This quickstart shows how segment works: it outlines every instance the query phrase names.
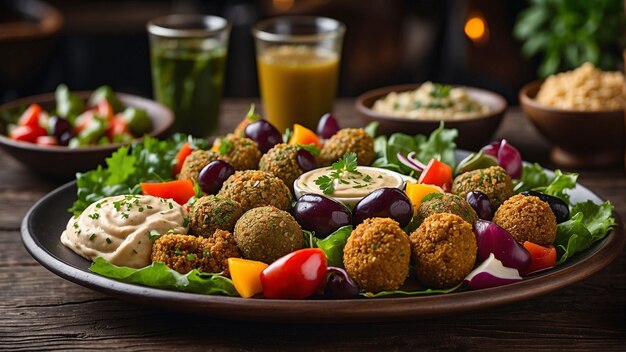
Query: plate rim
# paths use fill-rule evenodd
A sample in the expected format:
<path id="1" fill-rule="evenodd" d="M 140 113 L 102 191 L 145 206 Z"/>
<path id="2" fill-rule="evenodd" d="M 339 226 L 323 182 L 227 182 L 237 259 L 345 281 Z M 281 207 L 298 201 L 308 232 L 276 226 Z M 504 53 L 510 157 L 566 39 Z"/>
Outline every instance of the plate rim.
<path id="1" fill-rule="evenodd" d="M 247 299 L 236 297 L 197 294 L 149 287 L 116 281 L 76 267 L 56 257 L 41 245 L 32 234 L 29 227 L 33 213 L 46 202 L 75 187 L 76 181 L 72 181 L 55 189 L 43 197 L 30 208 L 21 223 L 21 239 L 29 254 L 43 266 L 54 274 L 79 285 L 131 302 L 174 310 L 235 320 L 308 323 L 332 323 L 377 322 L 425 319 L 444 316 L 457 315 L 526 300 L 553 292 L 583 281 L 606 267 L 621 253 L 625 242 L 623 222 L 617 213 L 612 211 L 618 225 L 604 238 L 592 247 L 593 252 L 559 268 L 532 276 L 520 282 L 499 287 L 434 295 L 369 299 L 363 298 L 343 300 L 301 300 Z M 576 184 L 600 199 L 605 200 L 578 182 Z"/>

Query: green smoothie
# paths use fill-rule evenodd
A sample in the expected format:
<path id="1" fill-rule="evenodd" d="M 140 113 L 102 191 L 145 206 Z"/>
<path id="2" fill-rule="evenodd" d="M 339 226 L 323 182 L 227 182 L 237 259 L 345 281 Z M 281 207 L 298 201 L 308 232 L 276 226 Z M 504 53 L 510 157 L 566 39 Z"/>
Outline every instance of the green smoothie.
<path id="1" fill-rule="evenodd" d="M 170 50 L 157 47 L 152 50 L 151 57 L 153 84 L 154 92 L 156 99 L 171 108 L 175 115 L 174 131 L 204 137 L 215 133 L 218 126 L 219 104 L 222 96 L 226 59 L 226 48 L 216 48 L 208 51 L 199 49 Z"/>

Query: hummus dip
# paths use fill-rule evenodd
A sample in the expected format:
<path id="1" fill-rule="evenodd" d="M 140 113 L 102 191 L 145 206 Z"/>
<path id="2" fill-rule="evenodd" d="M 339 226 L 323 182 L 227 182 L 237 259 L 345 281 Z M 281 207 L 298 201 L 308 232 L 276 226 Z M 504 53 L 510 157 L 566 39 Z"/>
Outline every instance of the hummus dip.
<path id="1" fill-rule="evenodd" d="M 114 265 L 140 268 L 151 264 L 152 243 L 149 234 L 153 230 L 161 234 L 171 231 L 181 234 L 187 234 L 188 215 L 184 208 L 172 200 L 150 196 L 136 195 L 122 195 L 105 198 L 92 204 L 84 210 L 80 216 L 71 218 L 61 236 L 61 242 L 66 246 L 83 257 L 90 260 L 101 257 Z"/>
<path id="2" fill-rule="evenodd" d="M 330 194 L 324 194 L 321 188 L 314 181 L 323 176 L 329 175 L 334 171 L 330 168 L 321 168 L 309 171 L 298 178 L 295 183 L 295 187 L 300 189 L 302 193 L 314 193 L 328 196 L 334 198 L 361 198 L 378 189 L 388 187 L 393 188 L 397 188 L 402 186 L 404 182 L 401 176 L 393 172 L 383 169 L 373 167 L 357 166 L 357 173 L 347 173 L 340 179 L 333 180 L 333 192 Z"/>

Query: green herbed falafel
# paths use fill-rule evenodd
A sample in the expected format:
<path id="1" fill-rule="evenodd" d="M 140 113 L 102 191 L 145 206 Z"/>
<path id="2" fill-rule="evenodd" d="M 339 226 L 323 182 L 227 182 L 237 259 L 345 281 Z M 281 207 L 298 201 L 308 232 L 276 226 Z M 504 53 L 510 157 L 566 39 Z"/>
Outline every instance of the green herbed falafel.
<path id="1" fill-rule="evenodd" d="M 237 171 L 226 180 L 222 186 L 218 194 L 219 197 L 232 199 L 240 204 L 245 211 L 257 207 L 272 205 L 282 210 L 287 210 L 291 208 L 292 199 L 291 192 L 281 179 L 268 172 L 256 170 L 248 170 L 246 171 Z"/>
<path id="2" fill-rule="evenodd" d="M 350 128 L 340 130 L 334 135 L 326 141 L 320 153 L 319 160 L 321 166 L 328 166 L 344 156 L 346 153 L 355 152 L 357 155 L 359 165 L 370 165 L 374 160 L 375 155 L 374 148 L 374 139 L 362 129 Z"/>
<path id="3" fill-rule="evenodd" d="M 241 257 L 241 254 L 231 233 L 227 231 L 218 230 L 209 238 L 190 236 L 192 235 L 171 234 L 167 234 L 161 237 L 154 242 L 151 256 L 152 262 L 163 262 L 170 268 L 184 275 L 195 268 L 202 272 L 213 273 L 223 272 L 225 276 L 229 276 L 228 265 L 227 259 L 233 257 Z"/>
<path id="4" fill-rule="evenodd" d="M 263 262 L 268 264 L 287 254 L 304 247 L 305 243 L 303 233 L 299 225 L 293 217 L 289 213 L 272 206 L 254 208 L 246 212 L 236 223 L 234 232 L 236 242 L 242 253 L 244 258 Z"/>
<path id="5" fill-rule="evenodd" d="M 207 237 L 212 236 L 215 231 L 219 229 L 232 232 L 238 219 L 243 215 L 244 211 L 240 204 L 233 200 L 212 195 L 207 195 L 196 200 L 190 209 L 189 216 L 190 220 L 189 227 L 189 233 L 192 235 Z"/>
<path id="6" fill-rule="evenodd" d="M 257 169 L 259 161 L 261 157 L 261 153 L 256 142 L 248 138 L 235 135 L 231 133 L 223 137 L 216 139 L 211 149 L 217 153 L 219 159 L 227 162 L 232 165 L 235 170 L 248 170 Z"/>
<path id="7" fill-rule="evenodd" d="M 431 215 L 439 213 L 451 213 L 459 216 L 472 225 L 478 218 L 477 214 L 468 202 L 464 199 L 457 195 L 449 193 L 432 193 L 427 195 L 418 208 L 415 219 L 418 224 L 421 224 L 425 219 Z"/>
<path id="8" fill-rule="evenodd" d="M 353 278 L 360 288 L 368 292 L 378 292 L 388 290 L 396 290 L 403 284 L 409 272 L 410 256 L 410 246 L 406 233 L 402 230 L 397 222 L 388 218 L 369 218 L 357 226 L 352 232 L 344 248 L 343 255 L 344 266 L 349 275 Z"/>
<path id="9" fill-rule="evenodd" d="M 495 207 L 499 207 L 504 201 L 513 195 L 513 186 L 511 178 L 503 168 L 499 166 L 493 166 L 488 168 L 470 171 L 463 173 L 455 178 L 452 187 L 452 192 L 464 198 L 470 191 L 479 191 L 485 193 Z"/>
<path id="10" fill-rule="evenodd" d="M 494 215 L 493 222 L 507 231 L 514 237 L 516 241 L 523 244 L 526 240 L 543 246 L 552 245 L 556 238 L 556 218 L 549 205 L 537 197 L 517 194 L 504 202 L 497 210 Z"/>
<path id="11" fill-rule="evenodd" d="M 299 146 L 281 143 L 276 145 L 260 158 L 259 169 L 273 174 L 280 179 L 291 189 L 293 186 L 295 180 L 304 173 L 297 160 L 297 155 L 299 148 Z"/>
<path id="12" fill-rule="evenodd" d="M 414 271 L 419 281 L 428 288 L 451 288 L 462 282 L 467 275 L 472 271 L 475 263 L 477 252 L 476 240 L 470 224 L 457 215 L 446 213 L 439 213 L 427 217 L 417 230 L 412 233 L 409 237 L 411 245 L 412 258 L 414 263 Z"/>
<path id="13" fill-rule="evenodd" d="M 217 153 L 213 151 L 201 150 L 194 150 L 191 154 L 186 157 L 183 163 L 181 171 L 178 176 L 178 179 L 183 180 L 197 180 L 200 172 L 206 165 L 212 161 L 220 159 Z"/>

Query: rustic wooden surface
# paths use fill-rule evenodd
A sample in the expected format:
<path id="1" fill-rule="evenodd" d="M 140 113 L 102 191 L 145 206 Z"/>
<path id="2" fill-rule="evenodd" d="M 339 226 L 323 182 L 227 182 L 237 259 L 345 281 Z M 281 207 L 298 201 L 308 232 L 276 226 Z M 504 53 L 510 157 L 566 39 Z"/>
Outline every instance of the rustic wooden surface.
<path id="1" fill-rule="evenodd" d="M 23 168 L 19 163 L 0 150 L 0 350 L 20 351 L 113 349 L 136 350 L 326 350 L 330 349 L 347 350 L 476 350 L 481 349 L 533 351 L 538 350 L 624 350 L 626 345 L 626 259 L 622 255 L 607 268 L 583 283 L 531 300 L 467 315 L 424 321 L 381 324 L 341 325 L 315 325 L 263 324 L 211 319 L 132 304 L 111 298 L 61 279 L 40 266 L 23 248 L 19 235 L 20 222 L 31 205 L 60 184 L 43 179 Z M 528 123 L 518 109 L 512 108 L 495 136 L 507 138 L 519 148 L 526 159 L 540 162 L 549 168 L 548 154 L 549 146 Z M 601 196 L 611 200 L 622 218 L 626 218 L 626 181 L 622 167 L 609 170 L 580 171 L 582 183 Z M 224 104 L 222 130 L 227 132 L 245 113 L 250 100 L 226 100 Z M 351 100 L 343 99 L 337 103 L 336 113 L 344 126 L 359 124 Z"/>

